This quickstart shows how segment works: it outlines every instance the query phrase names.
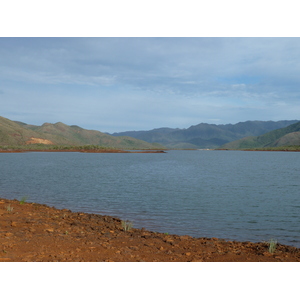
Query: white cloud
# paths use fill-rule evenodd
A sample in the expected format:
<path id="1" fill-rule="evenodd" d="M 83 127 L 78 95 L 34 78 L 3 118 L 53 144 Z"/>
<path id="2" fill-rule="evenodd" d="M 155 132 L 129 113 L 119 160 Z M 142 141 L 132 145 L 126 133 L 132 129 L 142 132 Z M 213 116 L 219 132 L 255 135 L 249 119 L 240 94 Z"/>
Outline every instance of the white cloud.
<path id="1" fill-rule="evenodd" d="M 161 126 L 176 127 L 192 125 L 205 121 L 216 120 L 232 123 L 248 119 L 292 119 L 298 111 L 300 72 L 300 63 L 298 57 L 300 38 L 74 38 L 34 38 L 10 39 L 0 38 L 0 102 L 3 116 L 14 110 L 19 114 L 27 114 L 29 123 L 35 110 L 39 115 L 44 114 L 44 122 L 50 114 L 63 122 L 69 119 L 75 125 L 77 121 L 87 124 L 99 124 L 98 129 L 105 127 L 106 132 L 111 128 L 117 131 L 118 125 L 122 129 L 156 128 Z M 24 99 L 28 102 L 25 108 Z"/>

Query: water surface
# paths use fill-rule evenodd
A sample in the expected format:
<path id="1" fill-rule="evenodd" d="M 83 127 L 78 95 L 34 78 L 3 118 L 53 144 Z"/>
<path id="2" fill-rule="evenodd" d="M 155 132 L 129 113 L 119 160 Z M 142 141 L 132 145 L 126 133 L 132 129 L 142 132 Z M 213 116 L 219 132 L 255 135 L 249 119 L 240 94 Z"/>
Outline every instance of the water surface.
<path id="1" fill-rule="evenodd" d="M 280 243 L 300 247 L 300 237 L 299 214 L 300 210 L 299 185 L 300 153 L 292 152 L 197 151 L 170 151 L 165 154 L 115 153 L 49 153 L 43 152 L 21 153 L 0 153 L 0 197 L 20 199 L 24 196 L 28 196 L 28 201 L 42 203 L 59 208 L 67 208 L 73 211 L 106 214 L 133 221 L 134 227 L 183 235 L 187 234 L 196 237 L 215 237 L 233 240 L 260 242 L 274 238 Z"/>

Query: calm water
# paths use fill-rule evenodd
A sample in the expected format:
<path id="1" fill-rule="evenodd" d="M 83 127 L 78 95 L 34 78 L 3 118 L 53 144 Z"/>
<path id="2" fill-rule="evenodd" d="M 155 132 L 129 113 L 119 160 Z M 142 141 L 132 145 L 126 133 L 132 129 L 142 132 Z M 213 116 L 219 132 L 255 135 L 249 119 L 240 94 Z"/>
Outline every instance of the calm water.
<path id="1" fill-rule="evenodd" d="M 183 235 L 187 234 L 196 237 L 216 237 L 225 239 L 258 242 L 275 238 L 281 243 L 300 247 L 300 229 L 299 216 L 300 208 L 299 189 L 300 153 L 269 152 L 215 151 L 170 151 L 166 154 L 95 154 L 73 153 L 38 153 L 0 154 L 0 197 L 21 199 L 23 195 L 28 197 L 28 202 L 42 203 L 59 208 L 66 208 L 77 211 L 106 214 L 133 221 L 135 228 L 144 227 L 149 230 Z"/>

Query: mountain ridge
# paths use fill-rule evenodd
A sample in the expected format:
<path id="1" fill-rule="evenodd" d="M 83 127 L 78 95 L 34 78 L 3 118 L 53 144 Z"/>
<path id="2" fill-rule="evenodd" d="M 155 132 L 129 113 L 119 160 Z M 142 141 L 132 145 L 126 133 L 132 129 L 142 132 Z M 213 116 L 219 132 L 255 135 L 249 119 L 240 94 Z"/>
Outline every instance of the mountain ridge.
<path id="1" fill-rule="evenodd" d="M 157 144 L 153 144 L 130 137 L 114 137 L 96 130 L 87 130 L 75 125 L 70 126 L 61 122 L 53 123 L 45 123 L 40 126 L 32 125 L 17 121 L 12 121 L 0 116 L 0 146 L 22 146 L 24 145 L 42 143 L 40 144 L 71 146 L 98 145 L 102 147 L 124 149 L 150 149 L 163 148 L 163 146 Z"/>
<path id="2" fill-rule="evenodd" d="M 251 121 L 239 122 L 235 124 L 230 124 L 220 125 L 204 123 L 193 125 L 186 129 L 177 129 L 162 127 L 164 128 L 158 128 L 147 131 L 128 131 L 110 134 L 113 136 L 131 136 L 151 143 L 155 142 L 163 145 L 168 148 L 189 148 L 193 149 L 210 148 L 218 148 L 224 144 L 250 136 L 257 136 L 273 130 L 285 127 L 300 121 L 298 120 L 283 120 L 281 121 Z"/>
<path id="3" fill-rule="evenodd" d="M 300 146 L 300 122 L 297 122 L 286 127 L 274 130 L 264 134 L 263 135 L 246 137 L 242 139 L 227 143 L 221 146 L 222 148 L 227 149 L 246 149 L 263 148 L 270 147 L 293 146 Z"/>
<path id="4" fill-rule="evenodd" d="M 40 126 L 27 124 L 19 121 L 12 121 L 0 116 L 0 146 L 18 146 L 39 143 L 49 145 L 77 146 L 94 145 L 110 148 L 127 149 L 163 149 L 167 148 L 172 149 L 217 149 L 221 147 L 232 149 L 274 146 L 286 145 L 292 143 L 299 144 L 300 133 L 294 130 L 300 122 L 296 120 L 268 121 L 250 121 L 221 125 L 202 123 L 197 124 L 185 129 L 163 127 L 150 130 L 136 131 L 128 131 L 119 133 L 109 134 L 94 130 L 88 130 L 76 125 L 67 125 L 61 122 L 53 123 L 55 124 L 45 122 Z"/>

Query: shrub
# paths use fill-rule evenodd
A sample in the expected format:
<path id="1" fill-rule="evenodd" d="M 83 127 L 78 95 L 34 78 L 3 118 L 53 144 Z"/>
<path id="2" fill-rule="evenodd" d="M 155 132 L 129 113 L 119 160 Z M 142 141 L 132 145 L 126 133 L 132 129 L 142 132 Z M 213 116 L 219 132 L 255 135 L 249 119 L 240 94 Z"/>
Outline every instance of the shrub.
<path id="1" fill-rule="evenodd" d="M 24 204 L 26 201 L 28 197 L 24 196 L 23 196 L 20 201 L 20 204 Z"/>
<path id="2" fill-rule="evenodd" d="M 13 208 L 10 204 L 6 206 L 6 209 L 9 213 L 13 211 Z"/>
<path id="3" fill-rule="evenodd" d="M 127 220 L 126 221 L 122 220 L 121 223 L 122 227 L 124 231 L 129 231 L 132 227 L 133 226 L 132 222 L 131 222 Z"/>
<path id="4" fill-rule="evenodd" d="M 270 253 L 274 253 L 276 249 L 277 245 L 277 240 L 272 239 L 268 242 L 269 244 L 269 251 Z"/>

